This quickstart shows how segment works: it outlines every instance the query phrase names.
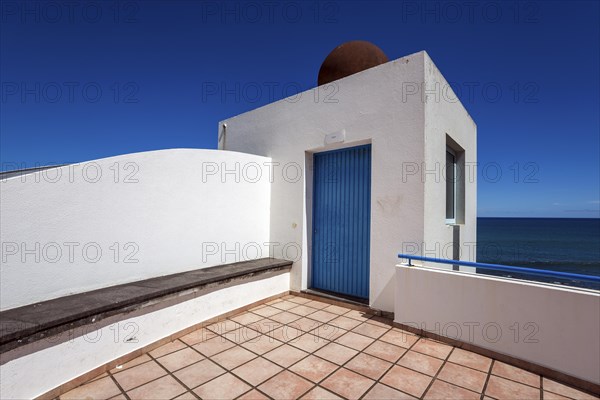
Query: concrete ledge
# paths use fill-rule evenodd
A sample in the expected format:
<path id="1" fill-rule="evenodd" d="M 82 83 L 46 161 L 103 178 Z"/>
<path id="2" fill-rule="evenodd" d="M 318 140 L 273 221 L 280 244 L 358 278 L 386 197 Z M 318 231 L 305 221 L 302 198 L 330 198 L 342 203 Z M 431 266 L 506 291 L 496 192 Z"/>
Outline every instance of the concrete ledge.
<path id="1" fill-rule="evenodd" d="M 211 279 L 195 281 L 193 288 L 189 282 L 172 285 L 180 290 L 173 292 L 161 286 L 165 290 L 156 292 L 158 296 L 121 309 L 103 313 L 101 319 L 78 318 L 74 323 L 82 323 L 90 319 L 95 321 L 60 333 L 70 324 L 58 325 L 57 333 L 52 333 L 54 328 L 46 328 L 48 336 L 41 340 L 20 343 L 19 347 L 0 353 L 0 398 L 6 399 L 52 397 L 66 391 L 86 376 L 112 366 L 116 360 L 122 362 L 175 336 L 182 335 L 193 327 L 272 297 L 289 293 L 291 262 L 268 259 L 221 266 L 221 281 L 211 274 Z"/>
<path id="2" fill-rule="evenodd" d="M 241 277 L 249 277 L 259 274 L 292 267 L 292 261 L 269 258 L 222 265 L 144 280 L 105 288 L 37 303 L 0 312 L 0 352 L 2 353 L 63 332 L 100 321 L 114 315 L 137 310 L 145 303 L 192 289 L 199 289 L 216 284 L 224 284 Z"/>

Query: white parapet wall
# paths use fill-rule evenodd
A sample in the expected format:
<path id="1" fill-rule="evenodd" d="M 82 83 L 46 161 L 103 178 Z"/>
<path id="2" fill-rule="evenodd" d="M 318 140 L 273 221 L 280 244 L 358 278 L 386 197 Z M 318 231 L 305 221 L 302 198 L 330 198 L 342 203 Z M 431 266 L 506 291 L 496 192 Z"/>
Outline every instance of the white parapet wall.
<path id="1" fill-rule="evenodd" d="M 131 154 L 49 169 L 3 180 L 0 184 L 0 239 L 1 243 L 0 308 L 4 310 L 58 297 L 133 281 L 227 263 L 270 256 L 270 158 L 228 151 L 185 149 L 174 149 Z"/>
<path id="2" fill-rule="evenodd" d="M 237 281 L 231 284 L 211 290 L 193 290 L 175 295 L 171 300 L 148 306 L 136 313 L 117 316 L 111 321 L 104 321 L 100 324 L 86 326 L 76 332 L 80 334 L 71 338 L 72 332 L 66 332 L 3 354 L 0 375 L 1 386 L 0 399 L 29 399 L 38 397 L 84 374 L 110 362 L 202 322 L 272 296 L 280 295 L 289 291 L 290 274 L 288 269 Z"/>
<path id="3" fill-rule="evenodd" d="M 536 364 L 596 384 L 600 384 L 600 294 L 596 291 L 460 272 L 455 272 L 432 268 L 400 266 L 396 268 L 395 322 L 431 332 Z"/>

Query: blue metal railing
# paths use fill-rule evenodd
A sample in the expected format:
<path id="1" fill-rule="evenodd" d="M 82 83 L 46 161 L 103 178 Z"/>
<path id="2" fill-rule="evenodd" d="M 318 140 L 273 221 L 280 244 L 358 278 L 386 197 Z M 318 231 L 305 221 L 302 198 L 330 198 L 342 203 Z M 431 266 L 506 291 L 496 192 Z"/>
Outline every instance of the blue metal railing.
<path id="1" fill-rule="evenodd" d="M 480 268 L 480 269 L 503 272 L 542 276 L 581 281 L 600 283 L 600 276 L 586 275 L 563 272 L 539 269 L 501 265 L 497 264 L 481 263 L 465 261 L 444 259 L 405 254 L 398 254 L 398 258 L 408 259 L 408 264 L 410 267 L 412 260 L 431 262 L 444 264 L 457 265 Z"/>

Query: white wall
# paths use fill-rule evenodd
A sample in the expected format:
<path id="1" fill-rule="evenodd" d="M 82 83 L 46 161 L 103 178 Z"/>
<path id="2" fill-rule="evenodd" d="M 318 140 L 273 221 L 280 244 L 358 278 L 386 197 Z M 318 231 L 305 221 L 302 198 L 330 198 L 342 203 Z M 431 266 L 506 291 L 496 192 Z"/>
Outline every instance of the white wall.
<path id="1" fill-rule="evenodd" d="M 295 260 L 292 272 L 292 289 L 297 290 L 307 288 L 311 236 L 306 224 L 308 211 L 304 195 L 312 190 L 312 171 L 306 168 L 307 153 L 332 149 L 340 145 L 324 145 L 325 135 L 345 129 L 345 145 L 350 146 L 370 142 L 372 146 L 371 256 L 370 303 L 376 308 L 389 310 L 393 309 L 393 266 L 396 261 L 397 245 L 398 241 L 422 241 L 423 223 L 423 185 L 417 181 L 403 185 L 400 178 L 403 159 L 423 156 L 423 104 L 416 95 L 403 101 L 403 80 L 423 81 L 423 54 L 419 53 L 362 72 L 335 82 L 303 93 L 293 98 L 280 101 L 224 121 L 228 129 L 219 147 L 229 150 L 241 151 L 270 157 L 282 165 L 298 165 L 303 169 L 302 179 L 296 182 L 283 178 L 278 173 L 272 187 L 271 241 L 302 245 L 303 257 Z"/>
<path id="2" fill-rule="evenodd" d="M 270 256 L 268 250 L 270 215 L 270 191 L 268 158 L 232 152 L 209 150 L 176 149 L 132 154 L 102 159 L 75 165 L 51 169 L 2 181 L 0 202 L 2 255 L 0 275 L 1 308 L 6 309 L 71 294 L 143 279 L 252 258 Z M 226 169 L 233 172 L 222 174 Z"/>
<path id="3" fill-rule="evenodd" d="M 312 153 L 336 148 L 371 143 L 372 147 L 370 306 L 392 312 L 394 305 L 394 267 L 402 243 L 423 243 L 426 210 L 424 184 L 421 179 L 402 179 L 406 162 L 423 163 L 427 144 L 425 134 L 425 107 L 420 93 L 412 93 L 412 87 L 421 85 L 425 80 L 426 52 L 419 52 L 364 71 L 221 122 L 219 126 L 219 148 L 246 152 L 270 157 L 279 164 L 272 188 L 271 242 L 295 243 L 302 247 L 302 258 L 296 258 L 292 272 L 292 289 L 301 290 L 310 286 L 309 280 L 311 249 L 311 231 Z M 282 178 L 281 171 L 285 165 L 300 166 L 303 171 L 302 179 L 296 182 Z M 345 142 L 341 144 L 325 145 L 325 135 L 341 131 L 345 132 Z M 456 126 L 469 126 L 467 112 L 462 111 L 451 119 Z M 438 198 L 436 206 L 443 208 L 443 198 Z M 472 128 L 463 135 L 475 135 Z M 223 123 L 227 126 L 224 134 Z"/>
<path id="4" fill-rule="evenodd" d="M 0 399 L 22 399 L 35 398 L 94 369 L 194 325 L 269 297 L 289 291 L 290 276 L 288 271 L 256 276 L 251 279 L 212 291 L 191 292 L 187 296 L 183 293 L 176 295 L 191 299 L 163 308 L 150 309 L 141 314 L 132 316 L 105 326 L 87 326 L 84 335 L 32 353 L 3 364 L 0 368 L 0 378 L 1 384 Z M 46 339 L 50 344 L 58 342 L 57 338 L 50 337 Z M 11 355 L 10 352 L 3 354 L 3 359 L 8 359 Z M 63 340 L 68 333 L 62 335 Z"/>
<path id="5" fill-rule="evenodd" d="M 475 167 L 477 160 L 477 127 L 444 77 L 426 53 L 425 58 L 425 67 L 426 87 L 422 89 L 425 100 L 425 168 L 428 172 L 422 177 L 425 185 L 424 241 L 421 245 L 420 255 L 425 256 L 452 259 L 452 247 L 453 241 L 452 226 L 446 224 L 445 217 L 446 182 L 445 178 L 446 152 L 446 135 L 450 136 L 464 151 L 464 161 L 467 167 L 461 171 L 465 183 L 464 192 L 464 199 L 458 199 L 459 207 L 464 207 L 464 213 L 457 221 L 460 231 L 460 260 L 476 261 L 477 191 L 477 175 Z M 461 270 L 472 270 L 468 267 L 460 267 Z M 453 268 L 448 265 L 440 268 Z"/>
<path id="6" fill-rule="evenodd" d="M 600 311 L 600 293 L 593 291 L 503 278 L 489 277 L 461 272 L 453 272 L 431 268 L 396 266 L 396 291 L 395 322 L 417 327 L 556 370 L 596 384 L 600 383 Z"/>

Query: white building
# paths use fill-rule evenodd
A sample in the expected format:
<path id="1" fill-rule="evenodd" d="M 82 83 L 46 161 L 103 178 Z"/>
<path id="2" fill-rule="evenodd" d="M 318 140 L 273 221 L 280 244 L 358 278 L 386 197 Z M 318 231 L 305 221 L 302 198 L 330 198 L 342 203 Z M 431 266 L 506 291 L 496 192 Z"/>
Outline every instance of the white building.
<path id="1" fill-rule="evenodd" d="M 394 298 L 393 276 L 398 253 L 405 252 L 452 259 L 455 242 L 461 244 L 463 260 L 475 261 L 474 246 L 476 239 L 476 173 L 464 166 L 474 166 L 477 161 L 477 133 L 475 124 L 427 53 L 423 51 L 378 66 L 229 119 L 220 123 L 219 148 L 270 157 L 280 169 L 287 167 L 293 176 L 287 179 L 275 179 L 271 188 L 271 211 L 270 238 L 272 242 L 301 244 L 302 257 L 293 264 L 291 286 L 295 290 L 318 288 L 366 297 L 372 308 L 393 312 Z M 327 208 L 329 204 L 314 204 L 315 167 L 314 160 L 321 153 L 337 149 L 350 149 L 370 144 L 370 166 L 363 162 L 364 173 L 370 175 L 370 190 L 367 216 L 346 215 L 346 224 L 337 231 L 347 231 L 352 223 L 370 223 L 370 234 L 359 238 L 369 243 L 359 243 L 371 254 L 358 265 L 350 260 L 349 243 L 342 238 L 328 238 L 329 252 L 313 254 L 314 243 L 322 242 L 323 238 L 314 238 L 315 229 L 327 229 L 327 222 L 317 228 L 313 226 L 314 209 L 320 206 Z M 312 281 L 315 269 L 329 267 L 346 276 L 341 281 Z M 457 173 L 456 187 L 446 180 L 447 157 L 450 152 L 462 173 Z M 338 165 L 325 171 L 325 181 L 336 173 L 343 180 L 344 168 Z M 323 190 L 341 191 L 347 182 L 331 184 L 322 181 Z M 333 266 L 338 258 L 345 261 L 347 265 Z M 298 167 L 301 172 L 301 181 L 295 182 Z M 369 191 L 369 184 L 364 184 L 358 190 Z M 447 202 L 454 212 L 447 215 Z M 340 163 L 330 156 L 331 163 Z M 362 161 L 349 159 L 350 163 Z"/>

